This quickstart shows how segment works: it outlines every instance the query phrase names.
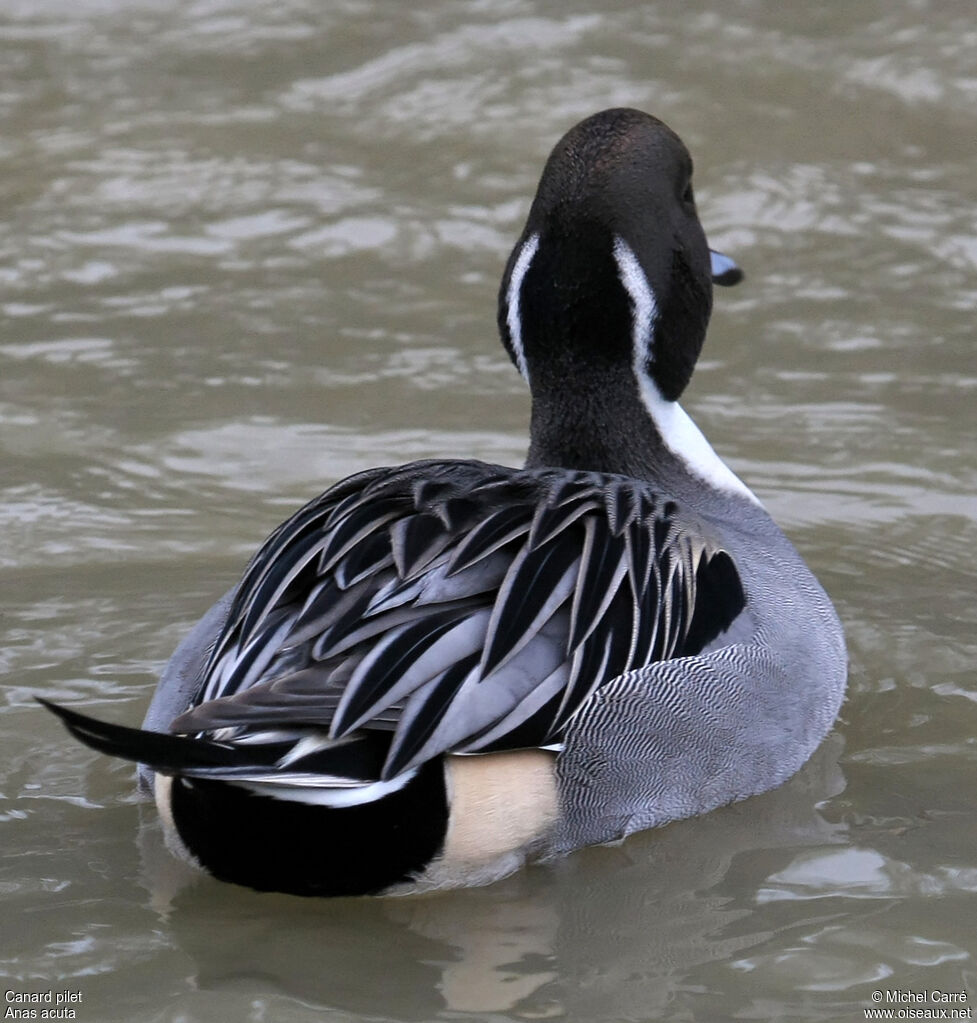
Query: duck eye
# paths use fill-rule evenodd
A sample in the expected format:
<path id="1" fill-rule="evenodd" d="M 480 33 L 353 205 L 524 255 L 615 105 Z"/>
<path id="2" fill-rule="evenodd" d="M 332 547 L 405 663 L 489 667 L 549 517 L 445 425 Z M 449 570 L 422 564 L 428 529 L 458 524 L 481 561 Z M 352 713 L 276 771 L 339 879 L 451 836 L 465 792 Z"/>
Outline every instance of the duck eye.
<path id="1" fill-rule="evenodd" d="M 691 181 L 688 181 L 682 195 L 682 201 L 689 204 L 694 204 L 694 196 Z"/>

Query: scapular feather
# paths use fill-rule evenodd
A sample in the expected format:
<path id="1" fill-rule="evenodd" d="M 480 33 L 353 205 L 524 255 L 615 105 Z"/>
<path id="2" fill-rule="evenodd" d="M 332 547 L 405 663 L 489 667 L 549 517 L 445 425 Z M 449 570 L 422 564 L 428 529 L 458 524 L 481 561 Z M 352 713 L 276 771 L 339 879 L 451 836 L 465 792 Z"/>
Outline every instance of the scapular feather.
<path id="1" fill-rule="evenodd" d="M 473 653 L 466 657 L 462 657 L 413 693 L 406 703 L 400 716 L 396 734 L 380 776 L 381 780 L 392 778 L 402 771 L 430 738 L 442 717 L 444 708 L 450 704 L 467 677 L 477 664 L 479 654 Z"/>
<path id="2" fill-rule="evenodd" d="M 521 650 L 572 593 L 579 557 L 576 537 L 566 537 L 562 543 L 554 540 L 542 547 L 532 548 L 527 544 L 513 560 L 496 598 L 480 669 L 483 676 L 489 674 Z"/>
<path id="3" fill-rule="evenodd" d="M 572 653 L 597 626 L 615 595 L 618 587 L 627 571 L 624 542 L 609 531 L 596 528 L 597 519 L 592 518 L 587 523 L 588 533 L 574 594 L 567 654 Z"/>
<path id="4" fill-rule="evenodd" d="M 452 556 L 449 566 L 449 572 L 454 573 L 463 570 L 528 531 L 531 523 L 530 518 L 531 510 L 521 505 L 506 507 L 492 512 L 467 535 L 461 539 Z"/>
<path id="5" fill-rule="evenodd" d="M 360 663 L 347 685 L 345 694 L 333 724 L 333 735 L 340 736 L 359 726 L 374 707 L 380 709 L 393 699 L 400 698 L 438 673 L 460 656 L 464 657 L 480 648 L 489 615 L 484 611 L 474 615 L 466 614 L 467 610 L 453 609 L 419 619 L 388 633 Z M 438 650 L 439 641 L 451 636 L 448 649 Z"/>
<path id="6" fill-rule="evenodd" d="M 515 470 L 473 462 L 430 462 L 363 473 L 312 502 L 272 535 L 250 565 L 204 673 L 203 702 L 175 722 L 190 731 L 292 728 L 325 728 L 334 739 L 375 732 L 391 733 L 381 773 L 386 780 L 444 752 L 474 752 L 559 742 L 564 727 L 594 690 L 622 673 L 658 660 L 696 652 L 730 626 L 747 602 L 734 563 L 702 526 L 671 501 L 661 501 L 649 484 L 620 476 L 553 469 Z"/>

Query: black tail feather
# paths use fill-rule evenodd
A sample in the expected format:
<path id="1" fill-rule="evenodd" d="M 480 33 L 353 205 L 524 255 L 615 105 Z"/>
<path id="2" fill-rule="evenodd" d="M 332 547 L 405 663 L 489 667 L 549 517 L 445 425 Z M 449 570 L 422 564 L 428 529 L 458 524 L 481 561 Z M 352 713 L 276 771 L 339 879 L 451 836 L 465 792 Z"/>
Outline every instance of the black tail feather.
<path id="1" fill-rule="evenodd" d="M 34 698 L 60 719 L 75 738 L 96 751 L 147 765 L 154 770 L 171 774 L 190 769 L 213 768 L 240 768 L 249 760 L 254 763 L 253 759 L 242 756 L 242 749 L 208 740 L 147 731 L 101 721 L 51 702 L 40 697 Z"/>
<path id="2" fill-rule="evenodd" d="M 96 751 L 138 763 L 163 774 L 179 774 L 232 781 L 243 774 L 268 771 L 271 776 L 278 772 L 281 759 L 292 752 L 302 733 L 278 741 L 238 743 L 150 731 L 104 722 L 36 696 L 38 701 L 60 719 L 73 737 Z M 390 732 L 367 732 L 335 744 L 335 748 L 318 749 L 291 763 L 290 769 L 302 773 L 327 775 L 364 783 L 378 781 L 390 744 Z"/>

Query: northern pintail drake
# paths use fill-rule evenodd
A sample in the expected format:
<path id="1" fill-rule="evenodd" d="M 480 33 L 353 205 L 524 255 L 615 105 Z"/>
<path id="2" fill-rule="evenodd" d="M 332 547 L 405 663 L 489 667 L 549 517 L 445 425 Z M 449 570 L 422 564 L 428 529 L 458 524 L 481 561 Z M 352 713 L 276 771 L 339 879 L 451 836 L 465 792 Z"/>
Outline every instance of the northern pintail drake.
<path id="1" fill-rule="evenodd" d="M 826 593 L 757 499 L 718 456 L 679 404 L 704 341 L 714 284 L 734 284 L 742 275 L 732 260 L 709 249 L 696 213 L 690 155 L 664 123 L 635 110 L 613 108 L 582 121 L 559 141 L 546 164 L 525 228 L 505 266 L 497 317 L 503 344 L 533 394 L 529 454 L 523 469 L 466 460 L 431 460 L 366 471 L 336 484 L 278 527 L 255 555 L 237 586 L 215 605 L 182 643 L 165 669 L 142 730 L 104 723 L 52 706 L 74 735 L 95 749 L 138 762 L 151 778 L 170 848 L 218 878 L 263 890 L 329 896 L 404 892 L 491 882 L 523 865 L 710 810 L 778 786 L 799 769 L 828 731 L 843 699 L 847 665 L 842 629 Z"/>

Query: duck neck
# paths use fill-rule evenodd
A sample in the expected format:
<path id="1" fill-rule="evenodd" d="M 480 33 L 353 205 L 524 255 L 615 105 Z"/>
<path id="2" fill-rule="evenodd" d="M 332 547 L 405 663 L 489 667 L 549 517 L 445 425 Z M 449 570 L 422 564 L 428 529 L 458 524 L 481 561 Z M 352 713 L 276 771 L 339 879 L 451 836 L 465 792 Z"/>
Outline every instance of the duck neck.
<path id="1" fill-rule="evenodd" d="M 724 501 L 734 498 L 759 503 L 748 487 L 726 466 L 678 402 L 665 400 L 652 379 L 640 379 L 629 365 L 613 365 L 580 373 L 560 372 L 532 381 L 533 401 L 527 467 L 555 466 L 569 469 L 615 473 L 645 480 L 691 507 L 701 507 L 715 496 Z"/>
<path id="2" fill-rule="evenodd" d="M 642 403 L 633 375 L 614 366 L 586 373 L 558 373 L 552 385 L 545 379 L 532 378 L 533 397 L 527 467 L 551 466 L 584 471 L 598 470 L 648 479 L 654 479 L 661 460 L 662 440 Z"/>

